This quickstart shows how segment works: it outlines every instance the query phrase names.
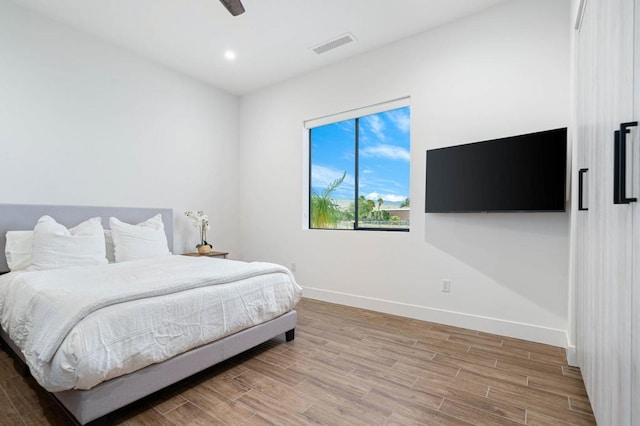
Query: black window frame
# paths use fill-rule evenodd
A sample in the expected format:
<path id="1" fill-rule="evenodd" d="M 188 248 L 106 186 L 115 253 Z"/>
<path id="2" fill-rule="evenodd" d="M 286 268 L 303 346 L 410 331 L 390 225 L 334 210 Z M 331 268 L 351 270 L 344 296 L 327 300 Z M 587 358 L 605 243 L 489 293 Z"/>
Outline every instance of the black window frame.
<path id="1" fill-rule="evenodd" d="M 316 228 L 312 227 L 312 154 L 312 131 L 315 127 L 308 128 L 308 185 L 307 189 L 308 193 L 308 215 L 307 225 L 309 230 L 350 231 L 375 231 L 398 232 L 410 232 L 411 224 L 406 228 L 374 227 L 361 227 L 358 220 L 359 212 L 359 159 L 360 155 L 359 148 L 359 126 L 359 122 L 361 118 L 370 114 L 363 115 L 343 120 L 335 121 L 337 122 L 355 120 L 355 145 L 354 180 L 355 184 L 354 199 L 355 208 L 354 209 L 353 229 L 343 228 Z M 411 163 L 409 163 L 409 168 L 411 167 Z M 391 108 L 390 111 L 396 108 Z M 379 111 L 384 112 L 385 110 Z"/>

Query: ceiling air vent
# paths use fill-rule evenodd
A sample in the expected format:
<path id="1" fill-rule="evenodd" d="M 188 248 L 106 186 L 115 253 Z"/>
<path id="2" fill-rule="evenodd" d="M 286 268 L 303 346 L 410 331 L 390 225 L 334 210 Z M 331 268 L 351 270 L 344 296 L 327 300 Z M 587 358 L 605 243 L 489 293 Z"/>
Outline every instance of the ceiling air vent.
<path id="1" fill-rule="evenodd" d="M 318 54 L 322 54 L 328 51 L 349 43 L 355 41 L 355 37 L 352 34 L 348 33 L 339 36 L 328 41 L 322 43 L 311 48 L 314 52 Z"/>

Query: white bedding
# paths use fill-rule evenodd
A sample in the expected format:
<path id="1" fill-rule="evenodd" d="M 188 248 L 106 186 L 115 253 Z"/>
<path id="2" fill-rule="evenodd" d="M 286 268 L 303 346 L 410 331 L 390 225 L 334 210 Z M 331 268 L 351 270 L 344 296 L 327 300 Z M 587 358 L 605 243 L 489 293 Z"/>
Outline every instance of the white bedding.
<path id="1" fill-rule="evenodd" d="M 33 375 L 44 388 L 52 392 L 70 389 L 89 389 L 101 382 L 139 369 L 246 328 L 272 319 L 292 309 L 301 297 L 301 289 L 287 270 L 276 265 L 239 262 L 217 259 L 167 256 L 117 264 L 52 271 L 14 272 L 0 276 L 0 316 L 2 327 L 22 350 Z M 80 317 L 79 322 L 68 332 L 67 322 Z"/>

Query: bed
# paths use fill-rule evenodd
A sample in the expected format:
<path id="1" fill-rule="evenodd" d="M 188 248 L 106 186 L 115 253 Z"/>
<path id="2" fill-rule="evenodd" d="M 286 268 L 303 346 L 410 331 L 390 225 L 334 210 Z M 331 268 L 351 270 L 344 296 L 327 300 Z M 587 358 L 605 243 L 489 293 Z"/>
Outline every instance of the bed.
<path id="1" fill-rule="evenodd" d="M 22 362 L 27 364 L 37 381 L 81 424 L 105 423 L 109 413 L 284 333 L 287 342 L 293 339 L 296 322 L 295 304 L 300 299 L 300 289 L 288 270 L 277 265 L 180 256 L 167 256 L 93 267 L 31 272 L 18 271 L 0 275 L 0 317 L 4 326 L 0 328 L 0 337 Z M 125 222 L 137 223 L 160 213 L 168 244 L 172 248 L 173 226 L 172 210 L 164 209 L 61 206 L 0 204 L 0 253 L 5 253 L 6 231 L 31 229 L 42 215 L 51 215 L 62 225 L 71 226 L 92 217 L 101 217 L 104 229 L 109 227 L 109 217 L 114 216 Z M 84 315 L 74 327 L 50 307 L 60 305 L 73 313 L 74 307 Z M 92 309 L 82 308 L 81 303 L 88 295 L 108 293 L 113 302 L 88 304 Z M 9 270 L 5 257 L 0 255 L 0 273 Z M 123 277 L 137 276 L 134 286 L 123 283 Z M 104 340 L 120 345 L 117 352 L 113 346 L 104 347 Z M 55 290 L 44 297 L 39 292 L 47 288 Z M 130 335 L 116 335 L 117 330 L 127 330 Z M 64 283 L 64 291 L 57 291 L 59 283 Z M 36 318 L 48 319 L 37 326 Z M 198 307 L 197 322 L 192 318 Z"/>

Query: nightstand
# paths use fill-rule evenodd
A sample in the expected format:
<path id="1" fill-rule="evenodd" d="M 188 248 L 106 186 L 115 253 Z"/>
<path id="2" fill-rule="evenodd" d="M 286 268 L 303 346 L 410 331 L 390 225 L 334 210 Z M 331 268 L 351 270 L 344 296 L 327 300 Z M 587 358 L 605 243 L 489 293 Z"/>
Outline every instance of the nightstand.
<path id="1" fill-rule="evenodd" d="M 190 253 L 183 253 L 182 255 L 186 256 L 199 257 L 208 257 L 215 258 L 217 257 L 225 259 L 227 258 L 228 252 L 211 251 L 210 253 L 206 254 L 201 254 L 196 252 Z"/>

